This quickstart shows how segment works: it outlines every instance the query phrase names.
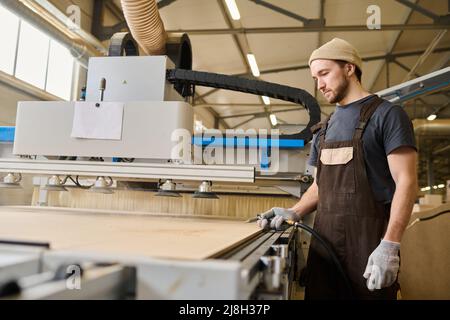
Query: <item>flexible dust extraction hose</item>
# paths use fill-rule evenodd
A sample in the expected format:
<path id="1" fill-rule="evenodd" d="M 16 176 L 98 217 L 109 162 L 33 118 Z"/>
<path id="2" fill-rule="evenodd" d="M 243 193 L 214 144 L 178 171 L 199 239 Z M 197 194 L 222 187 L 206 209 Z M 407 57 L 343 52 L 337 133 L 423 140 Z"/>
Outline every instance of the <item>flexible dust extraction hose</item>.
<path id="1" fill-rule="evenodd" d="M 166 49 L 166 40 L 167 36 L 155 0 L 121 0 L 122 9 L 129 28 L 133 37 L 138 43 L 147 55 L 161 55 L 165 53 Z"/>

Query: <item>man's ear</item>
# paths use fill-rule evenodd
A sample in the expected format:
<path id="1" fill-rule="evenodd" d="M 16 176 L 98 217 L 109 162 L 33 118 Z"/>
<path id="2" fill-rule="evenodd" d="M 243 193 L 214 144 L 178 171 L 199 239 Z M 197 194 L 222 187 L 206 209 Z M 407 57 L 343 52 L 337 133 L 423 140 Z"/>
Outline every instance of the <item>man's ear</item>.
<path id="1" fill-rule="evenodd" d="M 355 75 L 356 68 L 354 64 L 348 63 L 347 63 L 345 67 L 346 71 L 348 77 L 351 77 L 354 73 Z"/>

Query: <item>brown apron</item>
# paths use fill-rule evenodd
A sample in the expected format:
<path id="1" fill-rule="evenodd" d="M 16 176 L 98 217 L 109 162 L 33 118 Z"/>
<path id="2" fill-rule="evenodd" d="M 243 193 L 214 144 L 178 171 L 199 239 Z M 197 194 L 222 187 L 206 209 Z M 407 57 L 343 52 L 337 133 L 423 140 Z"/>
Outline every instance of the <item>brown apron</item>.
<path id="1" fill-rule="evenodd" d="M 331 246 L 334 250 L 349 280 L 352 289 L 350 293 L 344 279 L 339 272 L 328 253 L 316 239 L 312 238 L 308 256 L 306 279 L 305 299 L 395 299 L 398 286 L 397 281 L 390 287 L 370 292 L 366 286 L 366 280 L 363 276 L 369 256 L 379 244 L 386 230 L 390 211 L 390 204 L 386 205 L 376 201 L 367 177 L 364 156 L 362 136 L 368 121 L 378 106 L 383 100 L 376 96 L 362 107 L 358 126 L 355 130 L 353 139 L 348 141 L 324 142 L 329 118 L 325 122 L 319 136 L 319 158 L 317 168 L 317 181 L 319 192 L 319 201 L 313 229 L 320 234 Z"/>

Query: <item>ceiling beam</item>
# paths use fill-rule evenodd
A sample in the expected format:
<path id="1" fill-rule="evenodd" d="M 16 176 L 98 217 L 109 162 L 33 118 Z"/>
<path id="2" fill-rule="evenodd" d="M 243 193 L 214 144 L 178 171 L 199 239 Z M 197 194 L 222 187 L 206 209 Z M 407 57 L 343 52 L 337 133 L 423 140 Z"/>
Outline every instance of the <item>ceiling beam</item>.
<path id="1" fill-rule="evenodd" d="M 215 29 L 185 29 L 167 30 L 167 32 L 181 33 L 187 33 L 190 35 L 213 35 L 236 34 L 271 34 L 290 33 L 313 32 L 355 32 L 360 31 L 369 32 L 373 32 L 403 30 L 438 30 L 448 28 L 448 24 L 441 22 L 437 23 L 427 24 L 390 24 L 382 25 L 380 29 L 368 29 L 366 25 L 347 25 L 325 26 L 274 27 L 245 28 Z"/>
<path id="2" fill-rule="evenodd" d="M 257 117 L 254 116 L 242 122 L 237 124 L 238 125 L 233 126 L 232 129 L 235 129 L 253 120 L 257 118 Z"/>
<path id="3" fill-rule="evenodd" d="M 404 78 L 402 82 L 408 81 L 415 72 L 425 61 L 433 52 L 439 43 L 447 32 L 447 30 L 445 29 L 439 32 L 431 42 L 427 48 L 424 52 L 418 59 L 415 64 Z"/>
<path id="4" fill-rule="evenodd" d="M 390 53 L 383 55 L 373 56 L 362 58 L 363 61 L 368 61 L 379 60 L 389 58 L 394 58 L 392 59 L 419 55 L 423 54 L 424 50 L 413 50 L 415 51 L 410 51 L 394 53 Z M 439 48 L 434 51 L 436 53 L 441 52 L 445 52 L 450 51 L 450 47 L 442 47 L 444 48 Z"/>
<path id="5" fill-rule="evenodd" d="M 220 116 L 212 107 L 208 106 L 206 108 L 211 114 L 214 118 L 215 120 L 215 124 L 218 120 L 218 123 L 222 124 L 226 129 L 230 128 L 226 121 L 224 119 L 220 119 Z M 203 104 L 208 105 L 208 104 L 204 99 L 200 98 L 200 99 L 197 97 Z M 195 95 L 197 95 L 196 93 Z"/>
<path id="6" fill-rule="evenodd" d="M 92 22 L 92 29 L 91 31 L 94 36 L 101 41 L 107 40 L 111 38 L 114 34 L 128 28 L 127 24 L 123 15 L 117 7 L 112 1 L 104 0 L 94 0 L 94 6 Z M 103 26 L 104 14 L 105 9 L 107 9 L 120 21 L 114 25 L 110 26 Z"/>
<path id="7" fill-rule="evenodd" d="M 294 19 L 301 22 L 305 25 L 325 25 L 325 21 L 322 19 L 310 19 L 294 13 L 290 11 L 272 4 L 268 2 L 261 0 L 251 0 L 250 1 L 256 3 L 254 4 L 260 5 L 281 14 Z"/>
<path id="8" fill-rule="evenodd" d="M 423 103 L 421 104 L 405 104 L 405 110 L 412 108 L 428 108 L 426 109 L 432 108 L 436 109 L 436 114 L 441 112 L 445 109 L 450 106 L 450 104 L 444 104 L 446 105 L 438 104 L 433 104 Z M 299 107 L 295 105 L 283 104 L 275 104 L 270 106 L 275 108 L 292 106 L 293 108 L 277 110 L 272 109 L 272 113 L 278 113 L 294 111 L 300 111 L 305 110 L 303 107 Z M 241 107 L 264 107 L 259 104 L 216 104 L 212 103 L 207 105 L 196 105 L 195 107 L 221 106 L 234 107 L 232 106 Z M 241 117 L 249 116 L 254 115 L 262 115 L 266 112 L 248 112 L 250 113 L 237 114 L 233 114 L 225 116 L 218 116 L 219 119 L 225 119 Z M 334 108 L 336 105 L 332 105 L 326 104 L 328 105 L 321 105 L 322 108 L 326 107 L 330 108 L 330 107 Z"/>
<path id="9" fill-rule="evenodd" d="M 419 55 L 423 54 L 424 50 L 415 50 L 413 51 L 402 52 L 396 53 L 390 53 L 382 55 L 371 56 L 367 57 L 363 57 L 362 60 L 366 62 L 369 61 L 382 60 L 389 59 L 393 59 Z M 266 74 L 284 72 L 290 71 L 301 70 L 309 68 L 309 64 L 304 64 L 302 65 L 291 66 L 289 67 L 277 68 L 262 70 L 259 72 L 262 74 Z M 209 91 L 203 94 L 198 96 L 200 98 L 204 98 L 222 89 L 215 89 L 209 90 Z M 450 51 L 450 47 L 446 47 L 442 48 L 434 49 L 434 53 L 446 52 Z M 234 76 L 243 76 L 250 75 L 247 73 L 241 73 L 237 74 L 231 74 Z"/>
<path id="10" fill-rule="evenodd" d="M 177 0 L 161 0 L 157 3 L 158 9 L 161 9 L 171 4 Z"/>
<path id="11" fill-rule="evenodd" d="M 237 34 L 233 34 L 233 40 L 235 44 L 238 49 L 240 55 L 241 61 L 245 67 L 246 69 L 246 73 L 249 73 L 249 69 L 246 58 L 246 54 L 248 53 L 248 48 L 243 49 L 243 46 L 240 41 Z M 226 9 L 224 5 L 222 0 L 217 0 L 217 2 L 226 24 L 227 24 L 228 28 L 233 28 L 233 25 L 229 17 Z"/>
<path id="12" fill-rule="evenodd" d="M 434 113 L 437 115 L 441 112 L 443 111 L 450 106 L 450 102 L 447 103 L 443 106 L 436 110 Z"/>
<path id="13" fill-rule="evenodd" d="M 411 70 L 411 69 L 402 63 L 400 62 L 396 59 L 395 58 L 392 62 L 396 64 L 406 71 L 406 72 L 410 72 Z M 419 74 L 414 72 L 414 76 L 419 77 L 421 76 Z"/>
<path id="14" fill-rule="evenodd" d="M 249 77 L 254 78 L 249 69 L 247 62 L 247 54 L 252 53 L 252 52 L 249 46 L 246 34 L 241 35 L 233 34 L 234 41 L 238 48 L 240 53 L 241 58 L 246 69 L 246 76 Z M 231 28 L 235 28 L 230 18 L 224 5 L 223 0 L 217 0 L 220 8 L 228 27 Z M 267 117 L 270 124 L 269 115 L 265 107 Z M 241 26 L 240 20 L 237 22 L 240 28 Z"/>
<path id="15" fill-rule="evenodd" d="M 264 116 L 268 113 L 266 112 L 259 112 L 255 113 L 240 114 L 225 116 L 221 116 L 220 118 L 224 119 L 240 117 L 255 115 L 256 116 Z M 296 108 L 294 109 L 290 109 L 274 110 L 273 109 L 271 113 L 277 113 L 294 111 L 305 110 L 304 108 Z"/>
<path id="16" fill-rule="evenodd" d="M 121 9 L 112 1 L 106 1 L 105 3 L 105 7 L 111 12 L 118 21 L 124 21 L 125 19 L 125 18 Z"/>
<path id="17" fill-rule="evenodd" d="M 421 6 L 415 3 L 413 3 L 407 0 L 395 0 L 398 2 L 405 6 L 406 6 L 412 9 L 412 11 L 415 11 L 421 13 L 421 14 L 430 18 L 434 21 L 440 20 L 438 19 L 442 17 Z"/>
<path id="18" fill-rule="evenodd" d="M 384 66 L 388 67 L 389 63 L 393 61 L 395 59 L 392 57 L 392 53 L 395 49 L 395 48 L 403 33 L 403 29 L 399 31 L 391 45 L 389 49 L 388 50 L 387 58 L 383 60 L 386 62 L 379 69 L 370 87 L 369 91 L 373 91 L 374 87 L 376 84 L 383 70 Z M 404 24 L 408 24 L 411 18 L 413 11 L 414 10 L 410 10 L 407 16 L 404 20 Z M 419 0 L 415 0 L 416 2 Z"/>

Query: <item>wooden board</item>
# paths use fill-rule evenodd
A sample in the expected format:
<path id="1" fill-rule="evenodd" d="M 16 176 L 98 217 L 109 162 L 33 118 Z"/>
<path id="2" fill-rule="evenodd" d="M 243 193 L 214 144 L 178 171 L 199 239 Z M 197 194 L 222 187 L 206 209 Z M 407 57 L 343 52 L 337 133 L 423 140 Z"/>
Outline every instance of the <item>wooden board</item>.
<path id="1" fill-rule="evenodd" d="M 0 239 L 9 240 L 50 242 L 51 249 L 57 249 L 135 256 L 197 260 L 209 258 L 229 249 L 261 232 L 255 223 L 247 223 L 229 219 L 181 217 L 144 213 L 58 208 L 28 207 L 0 207 Z"/>
<path id="2" fill-rule="evenodd" d="M 249 194 L 245 195 L 239 194 L 220 194 L 217 200 L 192 198 L 192 194 L 182 193 L 180 198 L 155 196 L 156 192 L 129 190 L 115 190 L 115 194 L 100 194 L 74 188 L 70 188 L 68 192 L 49 192 L 48 205 L 56 207 L 68 207 L 73 208 L 127 211 L 138 211 L 160 213 L 175 213 L 185 215 L 209 215 L 229 217 L 234 217 L 244 219 L 250 218 L 273 207 L 283 207 L 288 208 L 293 206 L 299 199 L 289 196 L 273 196 L 269 194 L 259 195 Z M 38 197 L 38 189 L 35 188 L 31 205 L 36 205 Z"/>
<path id="3" fill-rule="evenodd" d="M 399 276 L 399 280 L 401 288 L 402 299 L 450 299 L 450 213 L 446 213 L 429 220 L 418 222 L 406 230 L 402 240 L 400 253 L 401 255 L 401 263 Z M 412 213 L 411 222 L 418 218 L 429 217 L 446 210 L 450 210 L 450 202 L 427 211 Z"/>

